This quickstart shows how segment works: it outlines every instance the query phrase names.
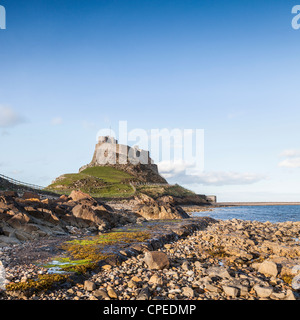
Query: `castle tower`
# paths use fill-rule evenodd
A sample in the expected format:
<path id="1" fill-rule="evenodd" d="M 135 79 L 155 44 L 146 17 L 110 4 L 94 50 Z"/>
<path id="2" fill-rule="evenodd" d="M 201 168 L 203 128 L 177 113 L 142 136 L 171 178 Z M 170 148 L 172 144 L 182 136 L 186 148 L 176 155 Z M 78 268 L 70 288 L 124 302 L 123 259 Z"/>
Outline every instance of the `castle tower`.
<path id="1" fill-rule="evenodd" d="M 108 165 L 123 164 L 121 165 L 129 164 L 138 165 L 136 164 L 150 165 L 154 163 L 150 156 L 149 151 L 143 150 L 138 148 L 138 146 L 131 147 L 123 144 L 118 144 L 118 142 L 115 138 L 108 136 L 101 136 L 98 138 L 98 142 L 95 147 L 95 150 L 92 162 L 95 165 Z"/>
<path id="2" fill-rule="evenodd" d="M 146 181 L 152 183 L 160 183 L 167 184 L 167 181 L 163 177 L 159 175 L 158 167 L 150 157 L 149 151 L 141 149 L 137 146 L 132 147 L 118 143 L 118 142 L 115 138 L 108 136 L 100 136 L 98 139 L 93 156 L 92 161 L 88 164 L 80 168 L 79 173 L 89 167 L 102 166 L 111 166 L 129 173 L 137 178 L 141 181 Z"/>

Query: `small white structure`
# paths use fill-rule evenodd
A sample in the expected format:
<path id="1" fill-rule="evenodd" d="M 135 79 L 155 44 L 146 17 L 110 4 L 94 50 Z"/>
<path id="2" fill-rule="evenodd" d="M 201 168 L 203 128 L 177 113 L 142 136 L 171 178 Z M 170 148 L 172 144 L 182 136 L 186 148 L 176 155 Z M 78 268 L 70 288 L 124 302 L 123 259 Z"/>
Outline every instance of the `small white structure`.
<path id="1" fill-rule="evenodd" d="M 206 195 L 206 200 L 212 203 L 216 203 L 217 201 L 217 197 L 214 195 Z"/>

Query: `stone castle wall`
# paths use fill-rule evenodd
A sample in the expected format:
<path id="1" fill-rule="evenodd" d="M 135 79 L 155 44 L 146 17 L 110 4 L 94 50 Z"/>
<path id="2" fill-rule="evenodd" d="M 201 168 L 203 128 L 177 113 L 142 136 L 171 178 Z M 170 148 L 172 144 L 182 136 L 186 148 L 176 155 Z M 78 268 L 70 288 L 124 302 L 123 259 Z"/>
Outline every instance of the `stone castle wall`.
<path id="1" fill-rule="evenodd" d="M 96 145 L 94 154 L 92 162 L 95 165 L 100 165 L 131 164 L 135 165 L 140 164 L 149 165 L 154 164 L 153 160 L 150 157 L 149 151 L 143 150 L 136 147 L 130 147 L 126 145 L 118 144 L 118 141 L 113 138 L 109 137 L 99 137 L 98 143 Z"/>

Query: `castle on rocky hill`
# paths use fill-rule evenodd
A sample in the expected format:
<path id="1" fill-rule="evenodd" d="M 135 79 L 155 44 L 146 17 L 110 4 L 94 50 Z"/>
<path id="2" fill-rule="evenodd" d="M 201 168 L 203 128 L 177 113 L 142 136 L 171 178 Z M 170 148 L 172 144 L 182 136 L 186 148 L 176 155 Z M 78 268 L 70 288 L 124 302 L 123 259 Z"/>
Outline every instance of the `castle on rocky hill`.
<path id="1" fill-rule="evenodd" d="M 144 177 L 146 182 L 161 183 L 168 183 L 165 179 L 159 175 L 158 168 L 157 166 L 151 158 L 149 151 L 144 150 L 137 147 L 138 146 L 131 147 L 127 145 L 119 144 L 115 138 L 108 136 L 100 136 L 96 145 L 92 160 L 90 163 L 80 168 L 79 172 L 80 172 L 89 167 L 102 166 L 112 166 L 116 168 L 120 169 L 140 178 Z"/>
<path id="2" fill-rule="evenodd" d="M 118 141 L 112 137 L 106 136 L 102 136 L 98 138 L 98 142 L 96 145 L 94 155 L 92 161 L 93 165 L 120 164 L 131 164 L 135 165 L 139 164 L 146 164 L 150 165 L 155 163 L 150 157 L 149 151 L 144 150 L 140 149 L 136 146 L 132 147 L 118 143 Z"/>

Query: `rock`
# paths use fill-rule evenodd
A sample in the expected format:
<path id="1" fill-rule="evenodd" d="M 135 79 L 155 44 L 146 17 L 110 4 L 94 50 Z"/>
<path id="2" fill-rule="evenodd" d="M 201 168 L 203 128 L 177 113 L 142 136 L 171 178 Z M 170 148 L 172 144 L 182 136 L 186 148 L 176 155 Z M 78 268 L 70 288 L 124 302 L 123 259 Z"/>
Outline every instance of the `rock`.
<path id="1" fill-rule="evenodd" d="M 113 288 L 109 287 L 107 289 L 107 293 L 110 298 L 114 299 L 118 299 L 117 293 L 115 292 Z"/>
<path id="2" fill-rule="evenodd" d="M 189 218 L 189 215 L 179 206 L 174 205 L 173 202 L 172 197 L 164 197 L 157 201 L 150 197 L 144 194 L 140 194 L 135 200 L 139 205 L 139 209 L 137 211 L 141 216 L 148 220 L 165 219 L 180 219 Z"/>
<path id="3" fill-rule="evenodd" d="M 183 287 L 182 290 L 182 294 L 185 296 L 190 297 L 188 298 L 193 298 L 194 296 L 194 290 L 190 287 Z"/>
<path id="4" fill-rule="evenodd" d="M 21 242 L 18 239 L 13 236 L 8 236 L 10 237 L 2 235 L 0 237 L 0 243 L 2 242 L 8 244 L 18 244 Z"/>
<path id="5" fill-rule="evenodd" d="M 112 269 L 112 266 L 108 264 L 104 265 L 102 267 L 103 270 L 107 270 L 108 271 Z"/>
<path id="6" fill-rule="evenodd" d="M 224 292 L 227 296 L 233 297 L 231 298 L 236 298 L 238 295 L 239 294 L 239 290 L 237 288 L 230 286 L 225 285 L 222 287 Z"/>
<path id="7" fill-rule="evenodd" d="M 151 206 L 143 205 L 138 212 L 141 216 L 148 220 L 160 219 L 164 220 L 165 219 L 180 219 L 189 218 L 188 214 L 181 208 L 178 206 L 171 205 L 167 205 L 165 204 L 160 206 L 156 204 L 156 205 Z"/>
<path id="8" fill-rule="evenodd" d="M 287 290 L 287 294 L 286 295 L 285 300 L 296 300 L 295 296 L 292 290 Z"/>
<path id="9" fill-rule="evenodd" d="M 133 276 L 131 280 L 137 283 L 141 283 L 142 281 L 142 279 L 136 276 Z"/>
<path id="10" fill-rule="evenodd" d="M 281 300 L 285 298 L 286 298 L 286 294 L 283 292 L 272 292 L 272 294 L 270 296 L 271 299 L 276 300 Z"/>
<path id="11" fill-rule="evenodd" d="M 24 193 L 22 198 L 25 200 L 33 199 L 40 200 L 40 196 L 36 193 L 32 192 L 27 192 L 29 191 L 25 192 Z"/>
<path id="12" fill-rule="evenodd" d="M 96 289 L 96 286 L 94 282 L 87 280 L 84 282 L 84 290 L 88 291 L 92 291 Z"/>
<path id="13" fill-rule="evenodd" d="M 165 253 L 158 251 L 148 251 L 150 252 L 146 252 L 144 257 L 144 261 L 147 265 L 149 269 L 156 269 L 161 270 L 165 268 L 169 268 L 170 263 L 168 257 Z"/>
<path id="14" fill-rule="evenodd" d="M 138 283 L 132 280 L 130 280 L 127 284 L 128 287 L 134 289 L 138 288 Z"/>
<path id="15" fill-rule="evenodd" d="M 14 191 L 4 191 L 0 193 L 0 195 L 3 195 L 9 197 L 18 197 L 18 193 Z"/>
<path id="16" fill-rule="evenodd" d="M 296 264 L 298 265 L 295 265 L 293 266 L 291 271 L 293 272 L 291 273 L 296 275 L 300 273 L 300 265 Z"/>
<path id="17" fill-rule="evenodd" d="M 99 212 L 95 210 L 90 206 L 83 204 L 78 204 L 72 209 L 72 213 L 77 219 L 77 223 L 78 223 L 80 227 L 99 226 L 105 223 L 105 222 L 102 218 L 100 212 Z"/>
<path id="18" fill-rule="evenodd" d="M 146 288 L 142 288 L 139 292 L 138 296 L 137 296 L 136 300 L 149 300 L 149 299 L 151 295 L 150 291 L 148 287 L 144 287 Z"/>
<path id="19" fill-rule="evenodd" d="M 187 271 L 190 270 L 190 266 L 188 261 L 184 261 L 181 266 L 183 270 Z"/>
<path id="20" fill-rule="evenodd" d="M 147 195 L 142 193 L 141 193 L 134 197 L 134 199 L 136 204 L 145 205 L 155 205 L 156 203 L 156 201 L 154 199 Z"/>
<path id="21" fill-rule="evenodd" d="M 69 198 L 70 198 L 74 201 L 87 200 L 93 200 L 93 199 L 90 195 L 83 192 L 79 190 L 73 190 L 70 195 Z"/>
<path id="22" fill-rule="evenodd" d="M 190 270 L 186 272 L 186 275 L 191 277 L 192 276 L 194 275 L 194 271 L 192 270 Z"/>
<path id="23" fill-rule="evenodd" d="M 209 283 L 206 283 L 205 285 L 205 289 L 211 292 L 221 292 L 221 289 L 218 287 Z"/>
<path id="24" fill-rule="evenodd" d="M 23 232 L 20 230 L 16 230 L 15 232 L 15 236 L 18 240 L 22 241 L 33 240 L 34 237 L 29 234 L 30 233 Z"/>
<path id="25" fill-rule="evenodd" d="M 266 276 L 276 277 L 278 273 L 278 269 L 276 263 L 275 263 L 272 261 L 266 260 L 259 266 L 258 271 Z"/>
<path id="26" fill-rule="evenodd" d="M 104 289 L 98 289 L 94 291 L 93 294 L 96 298 L 104 300 L 110 300 L 110 298 L 107 293 Z"/>
<path id="27" fill-rule="evenodd" d="M 230 279 L 231 277 L 226 268 L 221 266 L 219 267 L 209 267 L 206 272 L 210 277 L 215 276 L 222 278 L 225 278 Z"/>
<path id="28" fill-rule="evenodd" d="M 17 213 L 16 213 L 8 220 L 7 221 L 8 224 L 15 229 L 19 229 L 23 227 L 23 226 L 31 221 L 30 217 L 25 213 L 19 212 Z"/>
<path id="29" fill-rule="evenodd" d="M 272 295 L 273 289 L 274 288 L 270 287 L 262 286 L 257 284 L 253 287 L 258 297 L 262 298 L 266 298 L 270 297 L 271 293 Z"/>
<path id="30" fill-rule="evenodd" d="M 64 195 L 61 195 L 57 201 L 58 202 L 67 202 L 69 200 L 68 196 Z"/>
<path id="31" fill-rule="evenodd" d="M 162 277 L 161 277 L 156 274 L 154 274 L 149 280 L 149 284 L 162 285 L 163 285 L 163 281 Z"/>
<path id="32" fill-rule="evenodd" d="M 296 276 L 292 279 L 292 281 L 291 285 L 294 290 L 300 290 L 300 274 Z"/>

